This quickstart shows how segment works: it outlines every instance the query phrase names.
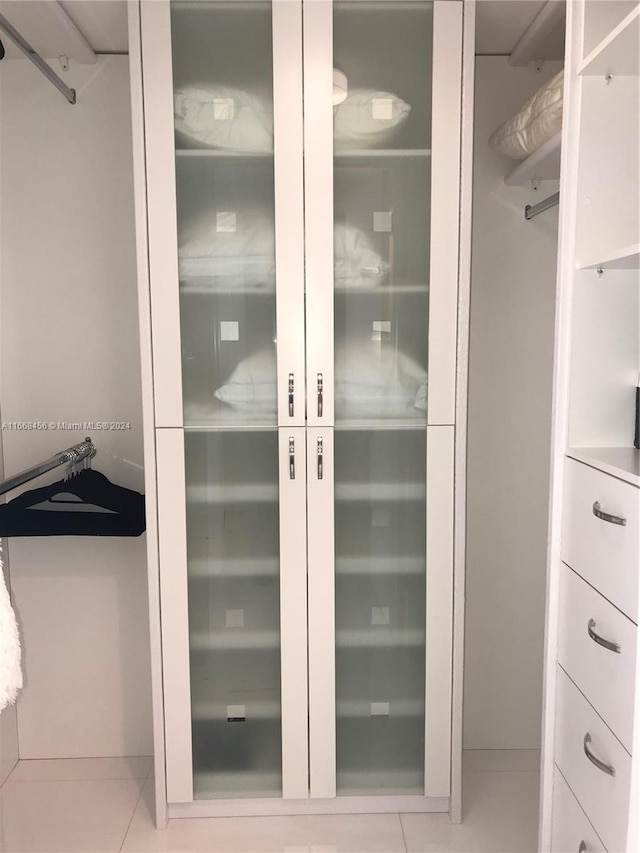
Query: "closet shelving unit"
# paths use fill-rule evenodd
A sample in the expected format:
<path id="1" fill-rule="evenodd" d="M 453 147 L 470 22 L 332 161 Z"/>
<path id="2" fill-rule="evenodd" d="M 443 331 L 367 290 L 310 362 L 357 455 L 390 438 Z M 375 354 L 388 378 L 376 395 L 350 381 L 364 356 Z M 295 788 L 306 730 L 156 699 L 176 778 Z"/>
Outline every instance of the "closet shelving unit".
<path id="1" fill-rule="evenodd" d="M 269 0 L 248 3 L 161 1 L 141 4 L 140 41 L 145 98 L 146 168 L 158 501 L 167 798 L 170 815 L 448 809 L 451 790 L 453 535 L 453 474 L 461 116 L 462 2 Z M 230 87 L 259 99 L 273 112 L 274 150 L 258 154 L 208 148 L 174 137 L 173 90 L 195 85 Z M 238 231 L 245 216 L 259 216 L 273 227 L 275 281 L 189 276 L 188 240 L 222 212 L 235 213 Z M 333 64 L 345 70 L 351 91 L 391 92 L 412 108 L 392 134 L 366 142 L 333 138 Z M 267 387 L 262 412 L 248 399 L 235 406 L 214 397 L 261 351 L 250 380 Z M 372 351 L 383 368 L 409 365 L 392 393 L 370 383 Z M 344 241 L 356 267 L 353 286 L 334 256 L 334 229 L 346 225 L 352 230 Z M 361 244 L 370 246 L 366 262 L 356 259 Z M 429 367 L 427 409 L 420 408 Z"/>
<path id="2" fill-rule="evenodd" d="M 541 850 L 634 850 L 638 848 L 638 763 L 640 758 L 638 613 L 640 486 L 640 451 L 633 447 L 636 383 L 640 369 L 640 123 L 639 2 L 580 1 L 569 4 L 561 186 L 559 282 L 555 377 L 554 449 L 551 501 L 541 833 Z"/>
<path id="3" fill-rule="evenodd" d="M 558 180 L 560 176 L 561 142 L 561 133 L 558 133 L 540 147 L 505 176 L 504 183 L 508 186 L 521 186 L 529 181 L 544 180 Z"/>

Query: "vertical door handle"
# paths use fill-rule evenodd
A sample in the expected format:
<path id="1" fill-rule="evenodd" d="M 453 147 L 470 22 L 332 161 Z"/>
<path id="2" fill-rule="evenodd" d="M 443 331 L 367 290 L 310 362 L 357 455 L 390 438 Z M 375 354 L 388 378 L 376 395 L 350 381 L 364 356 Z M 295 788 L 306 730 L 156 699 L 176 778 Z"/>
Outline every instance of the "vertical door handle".
<path id="1" fill-rule="evenodd" d="M 288 408 L 289 416 L 292 417 L 294 416 L 294 374 L 289 372 L 288 379 Z"/>
<path id="2" fill-rule="evenodd" d="M 291 480 L 295 480 L 295 440 L 293 436 L 289 436 L 289 476 Z"/>
<path id="3" fill-rule="evenodd" d="M 578 850 L 578 853 L 586 853 L 587 849 L 587 847 L 586 843 L 583 839 L 580 843 Z"/>
<path id="4" fill-rule="evenodd" d="M 317 377 L 317 411 L 318 417 L 323 417 L 323 374 L 318 372 Z"/>
<path id="5" fill-rule="evenodd" d="M 322 481 L 323 478 L 323 438 L 318 436 L 317 441 L 317 478 Z"/>

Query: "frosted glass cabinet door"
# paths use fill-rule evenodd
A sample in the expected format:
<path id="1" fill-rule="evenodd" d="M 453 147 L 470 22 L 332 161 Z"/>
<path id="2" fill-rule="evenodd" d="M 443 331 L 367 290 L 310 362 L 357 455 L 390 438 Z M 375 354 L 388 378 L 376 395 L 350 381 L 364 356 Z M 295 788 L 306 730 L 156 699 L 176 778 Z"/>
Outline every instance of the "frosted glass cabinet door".
<path id="1" fill-rule="evenodd" d="M 431 113 L 433 3 L 420 1 L 398 4 L 375 0 L 364 5 L 336 0 L 333 13 L 333 65 L 346 75 L 346 97 L 334 109 L 334 238 L 336 658 L 336 716 L 337 794 L 420 794 L 424 792 L 425 702 L 426 459 Z"/>
<path id="2" fill-rule="evenodd" d="M 306 646 L 306 526 L 298 517 L 305 493 L 304 389 L 304 297 L 302 225 L 302 9 L 300 0 L 173 0 L 148 0 L 141 7 L 147 153 L 149 229 L 156 413 L 159 441 L 158 469 L 162 487 L 161 581 L 163 590 L 182 590 L 179 597 L 162 596 L 162 618 L 165 625 L 164 689 L 167 696 L 168 793 L 171 803 L 194 798 L 307 796 L 307 733 Z M 274 136 L 284 121 L 290 133 L 274 153 Z M 286 518 L 296 518 L 295 535 L 286 533 Z"/>
<path id="3" fill-rule="evenodd" d="M 182 347 L 182 379 L 185 426 L 263 424 L 276 424 L 276 287 L 275 264 L 272 24 L 271 3 L 196 3 L 177 0 L 171 4 L 171 34 L 173 69 L 180 318 Z"/>

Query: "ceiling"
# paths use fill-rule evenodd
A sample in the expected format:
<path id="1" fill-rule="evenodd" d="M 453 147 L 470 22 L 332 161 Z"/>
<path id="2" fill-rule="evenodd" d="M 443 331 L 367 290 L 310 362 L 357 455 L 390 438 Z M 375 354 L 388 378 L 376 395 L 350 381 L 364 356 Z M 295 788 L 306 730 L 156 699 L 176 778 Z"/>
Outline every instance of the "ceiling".
<path id="1" fill-rule="evenodd" d="M 545 4 L 545 0 L 477 0 L 477 25 L 476 54 L 509 55 L 522 34 Z M 128 49 L 127 40 L 127 15 L 126 0 L 60 0 L 60 5 L 96 53 L 126 53 Z M 69 35 L 60 24 L 60 10 L 53 14 L 58 3 L 53 0 L 0 0 L 0 10 L 44 58 L 57 57 L 60 53 L 77 58 L 68 44 Z M 19 56 L 18 50 L 4 38 L 8 58 Z"/>

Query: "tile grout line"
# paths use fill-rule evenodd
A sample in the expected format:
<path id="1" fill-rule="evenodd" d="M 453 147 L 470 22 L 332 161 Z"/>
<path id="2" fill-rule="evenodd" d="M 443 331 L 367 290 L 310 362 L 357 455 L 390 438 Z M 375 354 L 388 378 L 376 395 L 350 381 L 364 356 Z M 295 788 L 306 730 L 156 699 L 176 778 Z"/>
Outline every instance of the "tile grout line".
<path id="1" fill-rule="evenodd" d="M 142 798 L 147 782 L 147 780 L 144 780 L 141 786 L 139 796 L 133 808 L 130 819 L 128 823 L 125 831 L 123 837 L 118 853 L 122 853 L 123 848 L 128 836 L 130 830 L 139 804 Z"/>
<path id="2" fill-rule="evenodd" d="M 405 849 L 405 853 L 409 853 L 404 827 L 402 820 L 402 815 L 399 813 L 397 814 L 400 825 L 403 841 Z"/>

